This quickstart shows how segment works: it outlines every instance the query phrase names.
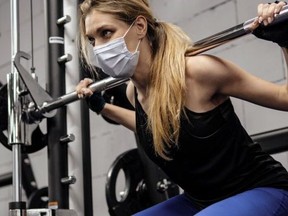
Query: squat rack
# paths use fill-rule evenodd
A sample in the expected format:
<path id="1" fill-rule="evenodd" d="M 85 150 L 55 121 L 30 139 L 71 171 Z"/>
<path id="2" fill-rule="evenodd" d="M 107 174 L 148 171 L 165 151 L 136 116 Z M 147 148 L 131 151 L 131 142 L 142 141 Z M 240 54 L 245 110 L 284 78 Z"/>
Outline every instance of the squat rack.
<path id="1" fill-rule="evenodd" d="M 49 95 L 35 82 L 31 80 L 20 63 L 20 58 L 28 59 L 29 56 L 19 50 L 19 41 L 20 36 L 19 27 L 19 0 L 10 0 L 11 4 L 11 48 L 12 52 L 11 71 L 7 76 L 8 102 L 8 113 L 9 117 L 8 128 L 8 144 L 12 146 L 13 163 L 12 180 L 12 201 L 9 205 L 10 215 L 32 215 L 45 213 L 45 215 L 67 215 L 76 215 L 75 211 L 69 210 L 69 185 L 75 181 L 74 176 L 68 176 L 68 163 L 67 144 L 74 140 L 72 135 L 67 135 L 66 114 L 66 107 L 64 106 L 56 113 L 54 111 L 47 121 L 48 139 L 48 152 L 49 158 L 48 163 L 49 177 L 48 175 L 49 193 L 49 199 L 50 209 L 37 210 L 26 210 L 26 204 L 22 199 L 21 150 L 24 145 L 26 145 L 25 122 L 21 121 L 23 96 L 29 93 L 33 101 L 36 105 L 43 99 L 47 100 L 65 94 L 65 63 L 71 60 L 70 54 L 64 54 L 64 25 L 70 21 L 68 16 L 63 16 L 63 0 L 53 0 L 45 1 L 46 17 L 47 22 L 48 54 L 48 69 L 49 73 L 48 80 L 48 87 Z M 92 215 L 92 188 L 86 189 L 92 186 L 91 182 L 87 184 L 83 183 L 84 191 L 91 194 L 84 195 L 89 198 L 85 202 L 89 208 L 85 208 L 85 215 Z M 88 130 L 81 132 L 86 133 L 82 141 L 85 148 L 84 153 L 90 154 L 90 149 L 86 147 L 90 145 L 89 134 Z M 91 169 L 89 172 L 89 165 L 86 159 L 85 164 L 86 168 L 85 170 L 86 176 L 90 174 L 90 182 L 91 180 Z M 89 119 L 89 115 L 83 114 L 81 120 L 83 125 L 87 127 L 85 120 Z M 81 105 L 81 110 L 88 109 L 85 105 Z M 72 17 L 77 17 L 77 11 Z M 77 5 L 80 2 L 76 1 Z"/>

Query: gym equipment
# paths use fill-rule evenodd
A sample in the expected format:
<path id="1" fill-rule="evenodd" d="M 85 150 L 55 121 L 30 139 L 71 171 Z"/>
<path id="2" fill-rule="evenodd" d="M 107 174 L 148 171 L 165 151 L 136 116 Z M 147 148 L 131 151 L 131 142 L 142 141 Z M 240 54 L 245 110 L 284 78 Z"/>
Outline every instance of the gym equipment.
<path id="1" fill-rule="evenodd" d="M 31 143 L 30 145 L 26 145 L 21 148 L 21 153 L 25 153 L 27 154 L 34 153 L 46 147 L 47 145 L 47 134 L 43 134 L 39 126 L 36 126 L 36 127 L 32 133 L 31 136 Z M 0 141 L 2 145 L 10 150 L 12 150 L 12 146 L 8 144 L 8 140 L 6 136 L 3 132 L 4 131 L 0 131 Z"/>
<path id="2" fill-rule="evenodd" d="M 288 128 L 286 127 L 287 128 L 282 128 L 273 130 L 268 132 L 260 133 L 252 135 L 251 138 L 254 140 L 252 141 L 258 142 L 261 146 L 263 150 L 270 154 L 274 154 L 286 151 L 288 150 L 288 144 L 287 146 L 288 140 Z"/>
<path id="3" fill-rule="evenodd" d="M 8 104 L 7 99 L 7 85 L 2 85 L 1 83 L 0 92 L 0 111 L 1 115 L 0 128 L 1 131 L 7 130 L 8 126 L 8 112 L 7 108 Z"/>
<path id="4" fill-rule="evenodd" d="M 5 173 L 0 175 L 0 187 L 5 187 L 3 186 L 11 185 L 12 183 L 12 172 L 8 172 L 10 173 Z"/>
<path id="5" fill-rule="evenodd" d="M 40 129 L 39 125 L 31 125 L 33 126 L 29 126 L 29 130 L 27 130 L 26 135 L 27 139 L 31 142 L 21 148 L 21 152 L 27 154 L 36 152 L 42 149 L 47 146 L 47 135 L 42 133 L 41 129 Z M 12 146 L 8 144 L 8 139 L 4 132 L 5 131 L 7 130 L 8 126 L 8 117 L 7 106 L 8 108 L 7 99 L 7 85 L 3 85 L 0 89 L 0 103 L 1 101 L 0 108 L 1 117 L 0 126 L 0 141 L 2 145 L 11 150 L 12 150 Z M 30 135 L 29 139 L 28 135 Z"/>
<path id="6" fill-rule="evenodd" d="M 52 71 L 62 77 L 48 77 L 54 80 L 49 82 L 52 97 L 42 88 L 38 84 L 20 63 L 20 58 L 30 59 L 28 54 L 19 51 L 19 0 L 11 0 L 11 44 L 12 50 L 11 54 L 12 58 L 11 72 L 7 75 L 8 114 L 9 118 L 8 129 L 8 145 L 12 145 L 13 155 L 13 181 L 12 202 L 9 203 L 9 213 L 11 216 L 42 215 L 77 215 L 74 211 L 68 209 L 69 184 L 62 184 L 61 179 L 68 176 L 67 149 L 67 142 L 62 142 L 61 138 L 67 134 L 65 124 L 66 120 L 65 109 L 60 109 L 58 113 L 54 112 L 47 113 L 47 117 L 51 117 L 47 121 L 48 132 L 47 137 L 49 149 L 49 185 L 53 185 L 49 189 L 49 201 L 53 201 L 55 210 L 50 209 L 30 210 L 26 210 L 26 203 L 22 201 L 22 176 L 21 169 L 22 147 L 26 145 L 26 132 L 27 122 L 24 121 L 26 116 L 21 114 L 23 110 L 52 99 L 56 95 L 60 95 L 64 94 L 64 87 L 63 83 L 65 74 L 63 70 L 56 70 L 60 68 L 64 70 L 64 58 L 57 59 L 48 64 L 50 66 L 55 65 Z M 48 21 L 55 21 L 48 30 L 49 41 L 48 52 L 49 56 L 48 58 L 52 60 L 62 54 L 64 43 L 60 43 L 59 47 L 55 46 L 55 38 L 61 39 L 64 28 L 58 28 L 56 20 L 59 18 L 59 12 L 63 13 L 63 1 L 47 1 L 47 5 L 51 7 L 48 11 Z M 32 100 L 28 106 L 24 107 L 26 100 Z M 59 83 L 58 87 L 52 86 Z M 56 184 L 50 184 L 51 182 Z"/>
<path id="7" fill-rule="evenodd" d="M 23 189 L 25 192 L 26 196 L 28 199 L 28 208 L 41 208 L 48 207 L 48 188 L 46 187 L 39 189 L 38 189 L 35 177 L 32 168 L 30 159 L 28 155 L 29 154 L 22 154 L 22 183 Z M 11 172 L 0 175 L 0 187 L 2 187 L 7 186 L 12 184 L 12 172 Z"/>
<path id="8" fill-rule="evenodd" d="M 37 208 L 38 209 L 42 208 L 43 209 L 48 208 L 48 203 L 49 199 L 48 192 L 48 187 L 46 187 L 36 190 L 29 196 L 27 205 L 28 209 L 33 209 Z"/>
<path id="9" fill-rule="evenodd" d="M 23 215 L 24 216 L 77 216 L 77 214 L 74 210 L 56 209 L 29 209 L 26 211 L 10 210 L 10 215 L 13 216 Z"/>
<path id="10" fill-rule="evenodd" d="M 8 114 L 9 118 L 8 131 L 8 144 L 12 145 L 13 163 L 13 179 L 12 202 L 9 203 L 9 215 L 25 215 L 26 204 L 22 200 L 22 189 L 21 185 L 22 179 L 21 174 L 21 145 L 24 144 L 24 138 L 22 132 L 22 127 L 23 125 L 20 120 L 21 107 L 20 100 L 20 95 L 18 94 L 22 89 L 20 88 L 19 79 L 18 73 L 16 69 L 13 65 L 13 59 L 15 55 L 19 50 L 19 16 L 18 12 L 19 6 L 19 2 L 16 0 L 11 0 L 11 51 L 11 72 L 7 75 L 8 97 Z"/>
<path id="11" fill-rule="evenodd" d="M 177 185 L 170 181 L 166 175 L 164 175 L 160 168 L 150 161 L 143 159 L 144 153 L 138 148 L 129 150 L 119 155 L 110 167 L 107 175 L 106 184 L 106 199 L 110 215 L 113 216 L 128 216 L 140 211 L 162 201 L 179 194 L 179 189 Z M 116 186 L 120 171 L 123 171 L 125 176 L 125 189 L 119 193 L 119 198 L 117 195 Z M 147 177 L 147 170 L 150 172 L 151 176 Z M 144 163 L 145 160 L 148 163 Z"/>
<path id="12" fill-rule="evenodd" d="M 106 182 L 106 199 L 108 206 L 109 212 L 111 216 L 116 216 L 120 215 L 122 216 L 131 215 L 141 210 L 150 206 L 151 204 L 148 198 L 147 189 L 143 182 L 144 177 L 143 168 L 142 162 L 140 160 L 137 149 L 133 149 L 119 155 L 113 163 L 109 169 Z M 121 170 L 123 170 L 125 177 L 125 189 L 120 193 L 121 199 L 117 198 L 116 189 L 116 184 L 118 176 Z"/>
<path id="13" fill-rule="evenodd" d="M 250 26 L 254 21 L 257 17 L 250 19 L 243 23 L 218 33 L 211 36 L 198 41 L 194 44 L 195 48 L 196 48 L 192 55 L 196 55 L 201 53 L 232 41 L 233 40 L 248 34 L 252 33 Z M 288 23 L 288 5 L 285 5 L 279 14 L 269 26 L 269 28 L 280 25 L 278 26 L 280 27 Z M 264 29 L 266 28 L 262 23 L 259 27 L 259 28 Z"/>
<path id="14" fill-rule="evenodd" d="M 76 212 L 72 210 L 56 209 L 28 209 L 27 212 L 27 216 L 77 216 L 77 214 Z"/>
<path id="15" fill-rule="evenodd" d="M 72 102 L 79 100 L 77 93 L 74 91 L 72 92 L 64 95 L 54 100 L 49 101 L 45 102 L 38 106 L 34 106 L 32 109 L 28 109 L 24 111 L 26 116 L 27 116 L 27 123 L 33 123 L 42 119 L 49 116 L 45 116 L 45 115 L 54 110 L 64 106 Z M 124 79 L 108 77 L 102 80 L 96 82 L 90 85 L 89 88 L 94 92 L 101 92 L 101 91 L 116 87 L 117 86 L 124 83 L 130 79 Z"/>

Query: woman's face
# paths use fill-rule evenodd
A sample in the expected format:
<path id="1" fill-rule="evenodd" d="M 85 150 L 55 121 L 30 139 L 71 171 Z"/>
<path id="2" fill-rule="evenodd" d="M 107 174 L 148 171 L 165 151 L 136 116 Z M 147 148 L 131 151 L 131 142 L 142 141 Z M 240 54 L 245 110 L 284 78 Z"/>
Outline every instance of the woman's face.
<path id="1" fill-rule="evenodd" d="M 86 33 L 85 31 L 86 36 L 92 45 L 96 46 L 104 44 L 114 39 L 121 37 L 125 34 L 129 27 L 126 23 L 117 19 L 112 15 L 94 10 L 89 14 L 87 16 L 85 20 L 85 25 Z M 139 41 L 137 37 L 136 31 L 133 25 L 125 37 L 125 41 L 129 50 L 132 52 L 134 52 L 138 42 Z"/>

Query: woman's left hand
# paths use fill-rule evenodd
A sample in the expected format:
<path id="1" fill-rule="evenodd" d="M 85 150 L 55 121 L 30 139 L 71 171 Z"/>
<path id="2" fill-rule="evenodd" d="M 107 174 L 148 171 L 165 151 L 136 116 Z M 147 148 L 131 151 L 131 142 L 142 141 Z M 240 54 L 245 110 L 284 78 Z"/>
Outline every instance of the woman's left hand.
<path id="1" fill-rule="evenodd" d="M 273 3 L 258 4 L 257 11 L 258 16 L 257 17 L 254 21 L 249 27 L 251 31 L 255 30 L 261 23 L 266 26 L 271 23 L 275 19 L 282 9 L 287 3 L 283 1 L 277 1 Z"/>
<path id="2" fill-rule="evenodd" d="M 282 9 L 287 3 L 283 1 L 276 1 L 275 3 L 261 4 L 258 5 L 258 23 L 263 23 L 265 26 L 273 22 L 274 18 L 279 14 Z"/>
<path id="3" fill-rule="evenodd" d="M 287 3 L 283 1 L 279 2 L 276 1 L 275 3 L 267 4 L 259 4 L 258 7 L 258 16 L 254 21 L 249 27 L 253 34 L 257 37 L 261 39 L 271 41 L 278 44 L 280 47 L 284 47 L 287 48 L 288 46 L 288 23 L 286 22 L 281 21 L 272 23 L 273 21 L 279 14 L 283 8 L 286 4 Z M 272 24 L 270 25 L 271 22 Z"/>

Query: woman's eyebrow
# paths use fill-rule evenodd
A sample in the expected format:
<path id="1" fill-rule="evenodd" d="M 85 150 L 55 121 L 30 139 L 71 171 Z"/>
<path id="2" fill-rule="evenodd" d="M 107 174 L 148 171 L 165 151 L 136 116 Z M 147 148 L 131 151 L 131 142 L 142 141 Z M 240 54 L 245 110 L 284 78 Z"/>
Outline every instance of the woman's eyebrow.
<path id="1" fill-rule="evenodd" d="M 103 25 L 99 27 L 95 30 L 95 28 L 92 33 L 92 35 L 90 32 L 85 35 L 88 37 L 89 37 L 95 34 L 97 35 L 98 34 L 104 29 L 114 27 L 108 24 L 103 24 Z"/>

